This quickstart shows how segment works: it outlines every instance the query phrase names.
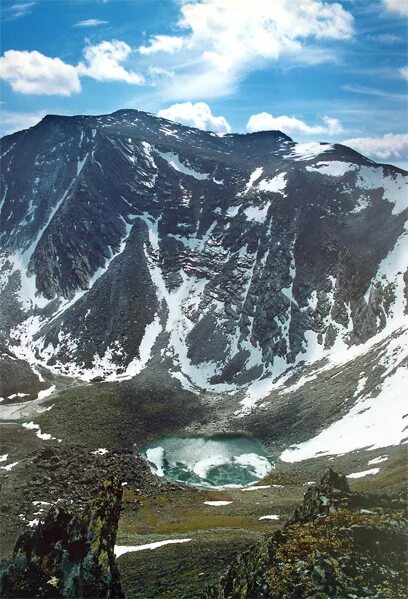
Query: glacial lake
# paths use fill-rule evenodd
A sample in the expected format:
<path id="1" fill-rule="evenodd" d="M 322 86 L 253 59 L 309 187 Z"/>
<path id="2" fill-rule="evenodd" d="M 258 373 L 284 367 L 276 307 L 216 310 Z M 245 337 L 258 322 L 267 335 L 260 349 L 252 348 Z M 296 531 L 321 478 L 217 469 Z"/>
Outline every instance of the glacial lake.
<path id="1" fill-rule="evenodd" d="M 273 469 L 274 458 L 267 454 L 259 442 L 244 435 L 234 435 L 218 434 L 220 435 L 195 437 L 189 436 L 176 436 L 159 438 L 140 449 L 140 453 L 147 461 L 152 472 L 158 476 L 163 477 L 167 480 L 196 486 L 213 487 L 238 487 L 250 485 L 255 483 L 269 473 Z"/>

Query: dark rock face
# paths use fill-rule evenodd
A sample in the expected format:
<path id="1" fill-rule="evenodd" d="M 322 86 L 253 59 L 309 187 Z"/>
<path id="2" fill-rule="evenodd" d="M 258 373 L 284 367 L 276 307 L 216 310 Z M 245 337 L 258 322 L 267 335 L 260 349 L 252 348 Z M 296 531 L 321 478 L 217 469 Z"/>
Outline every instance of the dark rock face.
<path id="1" fill-rule="evenodd" d="M 113 478 L 104 482 L 96 499 L 81 515 L 76 515 L 71 511 L 53 506 L 48 513 L 45 521 L 32 532 L 25 532 L 18 540 L 12 558 L 4 569 L 1 577 L 2 597 L 31 598 L 35 597 L 64 598 L 118 598 L 123 596 L 114 555 L 114 547 L 121 505 L 122 487 L 118 479 Z"/>
<path id="2" fill-rule="evenodd" d="M 83 378 L 133 376 L 152 358 L 172 361 L 171 373 L 188 384 L 218 390 L 235 389 L 265 374 L 276 375 L 308 356 L 314 346 L 320 353 L 339 342 L 345 346 L 365 341 L 406 310 L 407 283 L 392 257 L 403 236 L 408 211 L 404 197 L 405 174 L 394 167 L 377 165 L 343 145 L 297 144 L 280 132 L 220 136 L 186 127 L 136 111 L 126 110 L 102 117 L 47 117 L 34 128 L 4 138 L 1 174 L 4 192 L 2 219 L 3 272 L 8 276 L 0 295 L 3 312 L 1 332 L 19 352 L 19 357 L 29 357 L 60 373 Z"/>
<path id="3" fill-rule="evenodd" d="M 221 580 L 218 586 L 207 591 L 207 597 L 220 599 L 235 598 L 301 599 L 305 598 L 332 599 L 342 599 L 346 597 L 369 597 L 393 599 L 405 596 L 407 581 L 408 524 L 405 497 L 400 496 L 392 497 L 384 494 L 370 495 L 351 492 L 344 476 L 329 469 L 318 484 L 307 491 L 303 504 L 295 513 L 292 521 L 237 558 Z"/>
<path id="4" fill-rule="evenodd" d="M 0 343 L 0 369 L 1 373 L 0 382 L 0 397 L 4 398 L 4 403 L 10 403 L 35 399 L 40 391 L 50 387 L 49 383 L 40 380 L 39 376 L 32 370 L 28 362 L 24 360 L 18 359 L 16 355 Z"/>

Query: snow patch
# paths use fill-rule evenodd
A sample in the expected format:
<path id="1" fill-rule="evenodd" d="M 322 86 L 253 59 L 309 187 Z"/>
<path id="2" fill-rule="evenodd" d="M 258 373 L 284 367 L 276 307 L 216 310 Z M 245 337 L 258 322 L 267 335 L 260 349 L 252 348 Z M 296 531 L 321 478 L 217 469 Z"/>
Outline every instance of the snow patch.
<path id="1" fill-rule="evenodd" d="M 177 544 L 189 542 L 193 539 L 189 538 L 185 538 L 183 539 L 175 539 L 160 541 L 142 545 L 134 546 L 119 545 L 115 545 L 114 551 L 116 558 L 118 558 L 125 553 L 142 551 L 147 550 L 153 550 L 158 548 L 164 546 L 172 544 Z"/>
<path id="2" fill-rule="evenodd" d="M 368 461 L 368 465 L 375 465 L 383 462 L 388 461 L 388 455 L 383 455 Z"/>
<path id="3" fill-rule="evenodd" d="M 162 158 L 167 161 L 170 166 L 175 170 L 185 175 L 191 176 L 198 180 L 205 180 L 209 178 L 209 173 L 201 173 L 197 171 L 192 168 L 187 166 L 181 162 L 178 154 L 171 152 L 164 153 L 159 151 L 155 147 L 154 151 Z"/>
<path id="4" fill-rule="evenodd" d="M 306 143 L 297 143 L 289 155 L 284 156 L 284 158 L 293 158 L 297 161 L 301 160 L 305 160 L 313 158 L 319 155 L 332 149 L 334 145 L 317 142 L 310 142 Z"/>
<path id="5" fill-rule="evenodd" d="M 15 467 L 19 462 L 20 461 L 15 461 L 17 462 L 14 462 L 4 466 L 0 466 L 0 469 L 7 471 L 9 471 Z"/>
<path id="6" fill-rule="evenodd" d="M 377 475 L 380 469 L 378 468 L 369 469 L 369 470 L 353 473 L 347 475 L 347 478 L 354 479 L 356 479 L 364 477 L 370 475 Z"/>
<path id="7" fill-rule="evenodd" d="M 282 172 L 276 176 L 271 179 L 264 179 L 260 181 L 257 187 L 260 191 L 264 191 L 269 192 L 278 193 L 285 196 L 284 191 L 286 187 L 286 173 Z"/>

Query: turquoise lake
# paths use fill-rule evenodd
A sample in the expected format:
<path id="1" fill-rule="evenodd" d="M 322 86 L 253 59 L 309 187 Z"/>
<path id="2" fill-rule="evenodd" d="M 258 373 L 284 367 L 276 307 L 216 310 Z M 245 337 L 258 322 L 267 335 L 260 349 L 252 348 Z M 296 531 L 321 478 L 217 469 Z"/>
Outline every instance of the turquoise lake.
<path id="1" fill-rule="evenodd" d="M 170 481 L 198 486 L 213 487 L 238 487 L 252 485 L 269 473 L 273 469 L 274 458 L 267 454 L 259 442 L 244 435 L 221 435 L 197 437 L 183 436 L 164 437 L 157 439 L 140 449 L 140 453 L 147 461 L 153 473 Z"/>

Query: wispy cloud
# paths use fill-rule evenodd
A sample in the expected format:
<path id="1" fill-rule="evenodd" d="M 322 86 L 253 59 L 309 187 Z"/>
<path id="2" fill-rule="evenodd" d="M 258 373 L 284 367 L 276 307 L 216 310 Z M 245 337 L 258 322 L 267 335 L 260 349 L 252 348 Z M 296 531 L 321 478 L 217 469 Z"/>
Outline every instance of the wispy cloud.
<path id="1" fill-rule="evenodd" d="M 304 64 L 316 64 L 333 59 L 333 54 L 328 46 L 329 42 L 351 39 L 353 35 L 353 16 L 338 3 L 330 4 L 321 0 L 309 0 L 302 2 L 267 2 L 263 0 L 206 0 L 202 2 L 195 0 L 182 0 L 179 19 L 174 25 L 179 31 L 178 35 L 153 35 L 145 45 L 139 47 L 139 53 L 150 59 L 157 66 L 175 71 L 177 75 L 170 81 L 163 82 L 163 92 L 166 98 L 185 99 L 222 96 L 231 93 L 246 74 L 282 59 Z"/>
<path id="2" fill-rule="evenodd" d="M 73 25 L 73 27 L 82 28 L 97 27 L 108 23 L 109 22 L 105 20 L 95 19 L 87 19 L 78 22 Z"/>
<path id="3" fill-rule="evenodd" d="M 383 3 L 385 7 L 388 11 L 393 12 L 400 15 L 408 15 L 408 0 L 383 0 Z"/>
<path id="4" fill-rule="evenodd" d="M 399 73 L 402 78 L 408 81 L 408 65 L 399 69 Z"/>
<path id="5" fill-rule="evenodd" d="M 2 21 L 8 21 L 14 20 L 28 16 L 32 12 L 32 8 L 35 6 L 36 2 L 32 1 L 30 2 L 17 2 L 13 4 L 3 7 L 2 12 Z"/>
<path id="6" fill-rule="evenodd" d="M 353 148 L 363 154 L 374 158 L 378 158 L 382 160 L 393 159 L 403 159 L 408 160 L 408 134 L 386 134 L 381 137 L 369 137 L 353 138 L 345 140 L 342 143 Z"/>
<path id="7" fill-rule="evenodd" d="M 368 95 L 397 100 L 406 102 L 406 95 L 402 94 L 395 93 L 384 90 L 364 86 L 352 85 L 345 85 L 341 87 L 345 91 L 357 94 Z"/>

